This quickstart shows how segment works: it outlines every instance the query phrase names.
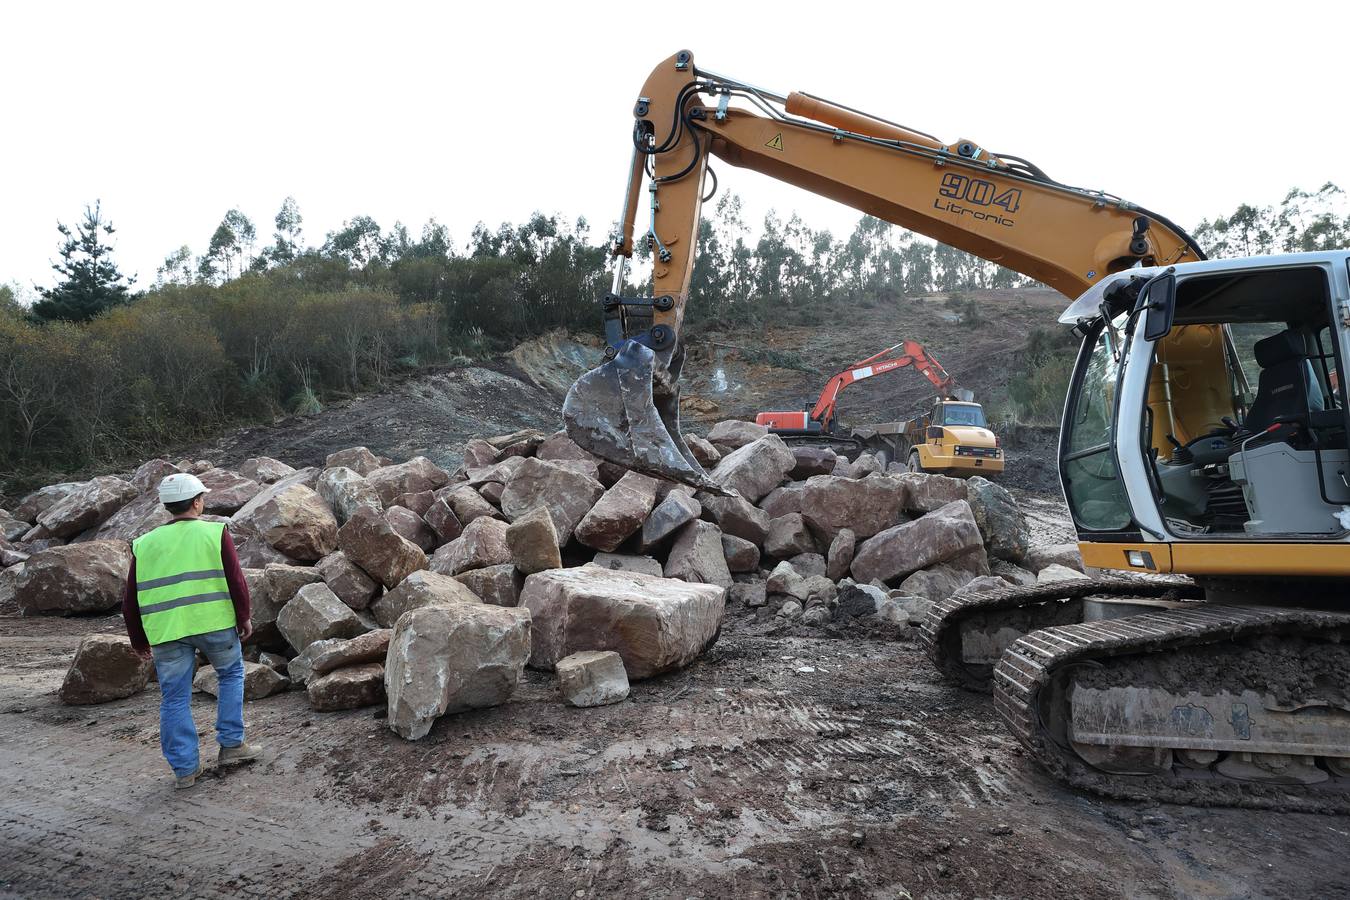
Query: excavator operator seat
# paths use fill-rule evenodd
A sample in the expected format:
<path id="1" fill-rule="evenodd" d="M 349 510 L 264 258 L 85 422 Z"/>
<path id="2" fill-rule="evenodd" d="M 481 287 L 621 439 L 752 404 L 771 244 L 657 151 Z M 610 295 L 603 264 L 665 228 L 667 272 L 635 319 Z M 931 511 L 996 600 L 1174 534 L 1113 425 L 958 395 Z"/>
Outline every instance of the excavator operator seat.
<path id="1" fill-rule="evenodd" d="M 1253 350 L 1260 369 L 1257 393 L 1244 423 L 1245 430 L 1254 433 L 1261 433 L 1282 417 L 1296 417 L 1303 420 L 1312 409 L 1321 410 L 1323 403 L 1322 393 L 1312 376 L 1305 336 L 1299 331 L 1287 329 L 1254 343 Z M 1316 407 L 1309 406 L 1315 390 Z"/>

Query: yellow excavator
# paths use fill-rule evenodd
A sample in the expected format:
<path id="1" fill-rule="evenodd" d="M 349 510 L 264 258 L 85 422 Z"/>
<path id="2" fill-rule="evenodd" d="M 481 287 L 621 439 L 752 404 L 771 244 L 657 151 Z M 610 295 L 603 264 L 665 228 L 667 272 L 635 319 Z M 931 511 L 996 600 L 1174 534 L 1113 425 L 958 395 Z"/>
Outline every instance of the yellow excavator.
<path id="1" fill-rule="evenodd" d="M 693 54 L 682 50 L 654 68 L 633 106 L 633 153 L 615 258 L 614 290 L 603 301 L 607 361 L 577 380 L 563 407 L 571 437 L 602 458 L 707 490 L 722 492 L 684 445 L 678 419 L 682 318 L 689 295 L 700 209 L 712 182 L 711 158 L 761 172 L 1010 268 L 1059 290 L 1074 301 L 1059 319 L 1082 339 L 1065 406 L 1058 456 L 1062 486 L 1086 566 L 1151 577 L 1096 577 L 949 599 L 935 606 L 922 631 L 929 655 L 942 671 L 970 686 L 994 690 L 996 710 L 1036 759 L 1061 780 L 1118 798 L 1350 812 L 1350 448 L 1342 359 L 1350 350 L 1350 250 L 1208 261 L 1193 239 L 1166 218 L 1111 195 L 1058 183 L 1029 161 L 967 139 L 950 142 L 806 93 L 781 94 L 695 66 Z M 621 292 L 640 206 L 647 207 L 645 241 L 653 253 L 651 293 L 629 297 Z"/>

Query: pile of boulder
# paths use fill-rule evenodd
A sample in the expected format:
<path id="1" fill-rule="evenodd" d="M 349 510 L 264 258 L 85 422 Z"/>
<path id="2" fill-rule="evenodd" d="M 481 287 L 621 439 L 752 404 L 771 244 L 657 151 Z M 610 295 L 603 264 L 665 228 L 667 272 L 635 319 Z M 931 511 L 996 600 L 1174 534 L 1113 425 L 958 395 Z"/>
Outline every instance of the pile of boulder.
<path id="1" fill-rule="evenodd" d="M 227 523 L 251 587 L 254 635 L 248 641 L 246 697 L 257 698 L 289 688 L 304 689 L 314 710 L 336 710 L 386 703 L 390 728 L 407 739 L 422 737 L 440 715 L 506 702 L 526 666 L 556 673 L 564 699 L 582 706 L 622 700 L 630 682 L 686 666 L 717 639 L 726 608 L 773 623 L 823 626 L 842 618 L 903 625 L 920 622 L 929 605 L 957 590 L 1083 576 L 1074 546 L 1033 549 L 1014 497 L 992 481 L 884 470 L 868 453 L 851 460 L 821 447 L 793 447 L 751 422 L 725 421 L 688 443 L 726 496 L 651 478 L 592 456 L 564 435 L 529 431 L 467 442 L 461 467 L 449 472 L 422 456 L 398 464 L 361 446 L 334 453 L 319 467 L 297 469 L 270 458 L 249 459 L 232 471 L 206 462 L 151 460 L 129 475 L 43 487 L 0 516 L 0 601 L 27 615 L 105 614 L 121 602 L 132 540 L 168 520 L 154 490 L 161 478 L 178 470 L 196 473 L 209 488 L 206 515 Z M 79 652 L 70 677 L 85 686 L 79 660 L 109 657 L 108 647 Z M 215 692 L 214 673 L 198 672 L 197 689 Z M 103 696 L 86 688 L 70 697 Z"/>

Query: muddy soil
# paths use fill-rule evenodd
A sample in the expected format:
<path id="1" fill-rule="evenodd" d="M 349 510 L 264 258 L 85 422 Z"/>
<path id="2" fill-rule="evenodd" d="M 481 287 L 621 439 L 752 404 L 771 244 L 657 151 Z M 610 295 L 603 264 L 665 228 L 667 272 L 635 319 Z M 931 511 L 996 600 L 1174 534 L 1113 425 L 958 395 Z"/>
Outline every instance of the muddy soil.
<path id="1" fill-rule="evenodd" d="M 313 714 L 299 692 L 251 702 L 246 707 L 250 738 L 267 745 L 262 762 L 223 774 L 210 771 L 190 792 L 174 791 L 157 746 L 156 687 L 125 701 L 83 708 L 61 706 L 53 694 L 82 635 L 120 630 L 118 619 L 0 619 L 0 895 L 26 898 L 115 896 L 294 897 L 476 896 L 1221 898 L 1350 896 L 1350 822 L 1328 817 L 1110 802 L 1064 789 L 1038 771 L 1004 730 L 987 698 L 939 681 L 909 633 L 877 631 L 851 622 L 820 630 L 757 621 L 753 610 L 732 608 L 718 645 L 684 672 L 635 684 L 630 699 L 612 707 L 577 711 L 558 702 L 550 677 L 533 672 L 505 706 L 441 719 L 422 742 L 406 743 L 388 731 L 378 708 L 335 714 Z M 214 701 L 199 693 L 193 703 L 206 758 L 210 757 Z"/>

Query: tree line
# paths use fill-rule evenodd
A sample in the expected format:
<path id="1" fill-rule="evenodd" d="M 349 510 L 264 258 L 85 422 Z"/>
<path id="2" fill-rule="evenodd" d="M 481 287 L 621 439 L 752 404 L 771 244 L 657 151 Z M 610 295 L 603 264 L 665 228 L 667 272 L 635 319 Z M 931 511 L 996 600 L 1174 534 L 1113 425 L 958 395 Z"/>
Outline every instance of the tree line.
<path id="1" fill-rule="evenodd" d="M 287 197 L 274 218 L 271 240 L 261 241 L 255 224 L 238 209 L 228 211 L 197 255 L 187 244 L 166 255 L 153 284 L 140 290 L 112 261 L 111 238 L 117 231 L 96 203 L 75 226 L 61 225 L 54 281 L 28 309 L 16 301 L 13 290 L 0 286 L 0 477 L 45 469 L 67 471 L 194 439 L 220 427 L 289 412 L 315 413 L 326 399 L 380 386 L 395 374 L 472 359 L 557 328 L 596 329 L 612 234 L 595 235 L 585 221 L 536 214 L 524 223 L 476 227 L 461 246 L 434 220 L 415 234 L 400 223 L 386 230 L 368 216 L 354 217 L 313 245 L 306 241 L 299 206 Z M 693 327 L 826 322 L 834 303 L 899 303 L 916 294 L 1026 285 L 1019 274 L 864 215 L 845 239 L 771 212 L 753 236 L 737 197 L 725 194 L 702 221 L 687 320 Z M 1261 209 L 1243 204 L 1234 214 L 1202 222 L 1196 235 L 1218 255 L 1350 245 L 1350 217 L 1340 213 L 1341 192 L 1329 184 L 1315 193 L 1292 191 L 1281 205 Z M 1043 376 L 1032 391 L 1036 397 L 1053 394 Z M 1041 338 L 1038 348 L 1049 359 L 1058 343 Z"/>

